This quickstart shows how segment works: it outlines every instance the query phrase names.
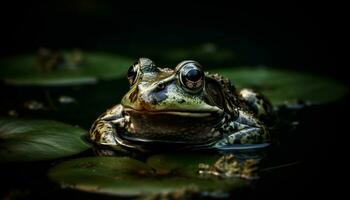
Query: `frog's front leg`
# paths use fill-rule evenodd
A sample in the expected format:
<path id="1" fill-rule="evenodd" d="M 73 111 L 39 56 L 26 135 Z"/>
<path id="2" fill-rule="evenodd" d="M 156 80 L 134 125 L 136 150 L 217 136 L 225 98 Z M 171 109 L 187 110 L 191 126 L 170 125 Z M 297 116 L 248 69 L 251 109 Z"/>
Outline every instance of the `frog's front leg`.
<path id="1" fill-rule="evenodd" d="M 227 118 L 228 122 L 218 129 L 222 132 L 223 138 L 215 144 L 215 147 L 218 148 L 228 145 L 241 144 L 254 144 L 267 143 L 270 141 L 270 137 L 268 131 L 264 125 L 251 114 L 243 111 L 239 111 L 237 119 L 230 119 L 230 117 Z"/>
<path id="2" fill-rule="evenodd" d="M 123 130 L 125 125 L 126 119 L 123 114 L 123 105 L 117 105 L 112 108 L 108 110 L 104 113 L 95 121 L 90 130 L 89 134 L 89 138 L 96 146 L 103 147 L 95 152 L 99 154 L 106 155 L 114 155 L 114 151 L 108 150 L 109 149 L 120 149 L 119 143 L 118 141 L 117 132 Z"/>

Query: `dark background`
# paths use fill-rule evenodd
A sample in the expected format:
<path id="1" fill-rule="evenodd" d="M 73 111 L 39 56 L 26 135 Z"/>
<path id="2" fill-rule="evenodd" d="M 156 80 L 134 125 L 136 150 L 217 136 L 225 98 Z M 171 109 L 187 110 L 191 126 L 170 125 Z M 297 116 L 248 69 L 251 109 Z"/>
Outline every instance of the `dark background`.
<path id="1" fill-rule="evenodd" d="M 328 2 L 293 1 L 273 2 L 236 1 L 224 3 L 219 1 L 204 3 L 174 1 L 154 2 L 146 1 L 140 2 L 132 1 L 62 0 L 63 1 L 24 2 L 14 1 L 2 3 L 0 10 L 1 16 L 1 26 L 0 53 L 4 56 L 11 54 L 35 51 L 42 46 L 50 48 L 78 48 L 94 50 L 112 51 L 121 54 L 127 54 L 133 57 L 147 56 L 150 47 L 156 50 L 179 47 L 187 47 L 192 45 L 210 42 L 228 47 L 240 55 L 240 59 L 231 65 L 255 65 L 259 64 L 305 70 L 331 75 L 343 80 L 347 80 L 341 61 L 340 50 L 344 45 L 345 13 L 345 6 L 336 1 Z M 162 64 L 174 64 L 160 59 Z"/>
<path id="2" fill-rule="evenodd" d="M 207 3 L 168 1 L 160 3 L 126 1 L 71 0 L 31 2 L 12 1 L 0 4 L 1 19 L 0 56 L 4 57 L 21 53 L 34 52 L 41 46 L 56 49 L 78 48 L 95 51 L 108 51 L 136 58 L 143 56 L 149 56 L 158 63 L 166 65 L 174 65 L 179 61 L 168 61 L 154 53 L 175 48 L 188 48 L 205 43 L 214 43 L 237 52 L 239 58 L 232 63 L 224 62 L 217 67 L 229 67 L 241 65 L 266 65 L 274 67 L 305 71 L 330 76 L 348 84 L 349 80 L 343 49 L 345 45 L 345 29 L 347 25 L 345 7 L 337 2 L 307 2 L 283 1 L 283 3 L 272 3 L 248 1 L 235 1 L 224 3 L 218 1 Z M 343 130 L 346 126 L 348 109 L 347 102 L 343 100 L 336 108 L 329 106 L 308 110 L 302 118 L 309 124 L 278 154 L 289 156 L 294 151 L 296 157 L 301 156 L 305 164 L 300 167 L 278 173 L 264 179 L 257 194 L 275 195 L 280 192 L 284 198 L 289 195 L 298 196 L 307 191 L 312 195 L 325 194 L 338 195 L 342 190 L 340 180 L 344 179 L 347 171 L 343 163 L 343 155 L 346 146 L 342 146 L 340 142 L 344 140 Z"/>

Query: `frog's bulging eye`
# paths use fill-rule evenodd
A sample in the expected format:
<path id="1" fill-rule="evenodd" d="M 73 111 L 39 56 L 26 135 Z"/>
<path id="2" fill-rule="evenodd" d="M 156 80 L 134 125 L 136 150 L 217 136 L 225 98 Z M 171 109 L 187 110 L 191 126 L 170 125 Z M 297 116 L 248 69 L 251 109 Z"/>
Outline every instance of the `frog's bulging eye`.
<path id="1" fill-rule="evenodd" d="M 196 92 L 200 90 L 203 87 L 204 83 L 204 73 L 198 63 L 198 66 L 197 63 L 193 62 L 187 62 L 189 63 L 184 63 L 183 67 L 180 70 L 180 80 L 181 84 L 191 91 Z"/>
<path id="2" fill-rule="evenodd" d="M 131 85 L 133 85 L 135 82 L 138 72 L 138 62 L 136 62 L 131 66 L 130 66 L 127 73 L 127 77 L 130 84 Z"/>

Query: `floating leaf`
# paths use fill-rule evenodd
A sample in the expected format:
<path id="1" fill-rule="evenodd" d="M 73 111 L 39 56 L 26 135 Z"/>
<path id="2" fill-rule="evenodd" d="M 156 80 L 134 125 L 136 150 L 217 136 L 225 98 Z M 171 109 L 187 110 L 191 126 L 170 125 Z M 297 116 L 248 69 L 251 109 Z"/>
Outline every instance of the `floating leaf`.
<path id="1" fill-rule="evenodd" d="M 0 119 L 0 162 L 8 162 L 13 161 L 17 162 L 22 161 L 31 161 L 46 160 L 69 156 L 79 153 L 89 148 L 91 146 L 81 138 L 86 135 L 86 131 L 80 128 L 59 122 L 48 120 L 40 120 Z"/>
<path id="2" fill-rule="evenodd" d="M 104 53 L 82 52 L 83 59 L 79 67 L 69 65 L 47 71 L 38 70 L 36 66 L 36 55 L 27 55 L 7 57 L 0 60 L 0 78 L 5 80 L 6 83 L 16 85 L 41 85 L 45 86 L 68 85 L 94 83 L 100 79 L 109 79 L 118 77 L 125 74 L 128 67 L 133 61 L 132 59 L 116 55 Z M 67 51 L 62 54 L 68 56 L 72 53 Z"/>
<path id="3" fill-rule="evenodd" d="M 318 104 L 331 102 L 341 98 L 347 93 L 347 88 L 342 84 L 333 79 L 312 74 L 284 70 L 272 69 L 261 67 L 255 68 L 247 68 L 225 69 L 214 70 L 213 73 L 218 73 L 231 79 L 232 82 L 239 87 L 253 88 L 267 96 L 271 100 L 274 105 L 279 105 L 287 102 L 296 102 L 299 100 Z"/>
<path id="4" fill-rule="evenodd" d="M 232 179 L 226 180 L 214 178 L 202 178 L 197 174 L 198 166 L 202 157 L 191 160 L 193 157 L 187 158 L 186 155 L 173 157 L 159 156 L 151 158 L 147 164 L 127 157 L 90 157 L 66 161 L 52 168 L 48 174 L 53 181 L 60 183 L 62 187 L 68 187 L 89 192 L 113 194 L 123 196 L 134 196 L 156 194 L 175 193 L 182 190 L 193 190 L 203 192 L 211 192 L 215 193 L 226 192 L 246 186 L 247 182 L 240 179 Z M 165 167 L 168 163 L 170 167 Z"/>

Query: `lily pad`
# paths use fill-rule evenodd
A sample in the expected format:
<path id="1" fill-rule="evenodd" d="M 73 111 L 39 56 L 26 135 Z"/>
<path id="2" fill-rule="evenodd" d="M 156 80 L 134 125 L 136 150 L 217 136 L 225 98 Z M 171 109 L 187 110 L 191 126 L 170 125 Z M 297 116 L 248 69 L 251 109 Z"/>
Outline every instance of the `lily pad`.
<path id="1" fill-rule="evenodd" d="M 29 85 L 52 86 L 56 86 L 80 84 L 94 83 L 101 79 L 111 79 L 124 75 L 128 67 L 133 60 L 126 57 L 106 53 L 90 52 L 82 52 L 83 59 L 78 67 L 71 66 L 58 68 L 58 69 L 47 71 L 41 71 L 36 68 L 37 59 L 37 55 L 32 54 L 15 56 L 0 59 L 0 79 L 3 79 L 6 83 L 16 85 Z M 62 54 L 69 56 L 71 52 L 66 51 Z"/>
<path id="2" fill-rule="evenodd" d="M 253 88 L 267 96 L 271 100 L 274 105 L 279 105 L 287 103 L 292 103 L 300 101 L 316 104 L 328 103 L 342 98 L 348 91 L 346 86 L 330 78 L 301 72 L 274 69 L 263 67 L 247 68 L 221 69 L 216 70 L 212 73 L 218 73 L 231 79 L 234 85 L 238 86 L 240 88 L 244 87 L 249 88 Z"/>
<path id="3" fill-rule="evenodd" d="M 86 131 L 80 128 L 59 122 L 50 120 L 40 120 L 18 119 L 0 119 L 0 162 L 9 162 L 32 161 L 47 160 L 74 155 L 90 148 L 90 145 L 81 138 L 86 135 Z"/>
<path id="4" fill-rule="evenodd" d="M 247 181 L 240 179 L 231 179 L 201 178 L 197 172 L 201 159 L 190 160 L 195 157 L 187 158 L 185 154 L 181 156 L 173 157 L 160 156 L 151 158 L 147 164 L 143 162 L 127 157 L 91 157 L 76 159 L 64 162 L 52 168 L 48 174 L 51 179 L 65 188 L 71 188 L 89 192 L 118 195 L 119 196 L 131 196 L 150 195 L 175 193 L 186 190 L 199 192 L 218 193 L 228 192 L 241 187 L 247 186 Z M 168 165 L 169 163 L 169 167 L 163 167 Z"/>

